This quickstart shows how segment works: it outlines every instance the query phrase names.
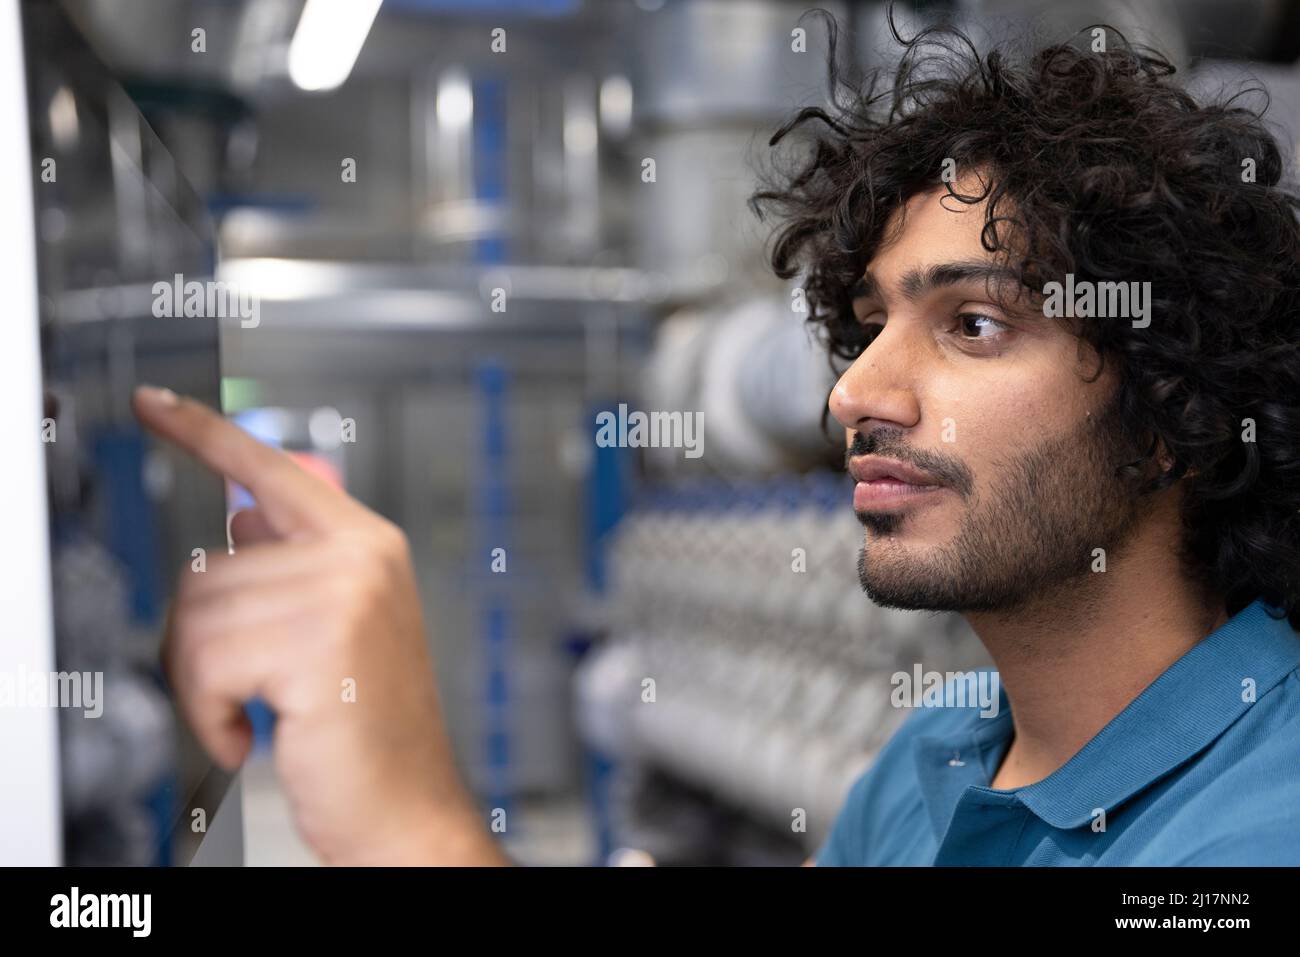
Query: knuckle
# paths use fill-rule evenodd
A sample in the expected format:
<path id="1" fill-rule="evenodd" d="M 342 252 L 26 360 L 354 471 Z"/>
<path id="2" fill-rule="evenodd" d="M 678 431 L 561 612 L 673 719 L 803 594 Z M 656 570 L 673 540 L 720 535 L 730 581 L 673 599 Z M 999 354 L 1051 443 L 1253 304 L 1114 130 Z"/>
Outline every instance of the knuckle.
<path id="1" fill-rule="evenodd" d="M 177 663 L 185 685 L 195 694 L 204 694 L 218 685 L 224 658 L 221 646 L 217 641 L 191 641 L 179 649 Z"/>
<path id="2" fill-rule="evenodd" d="M 407 536 L 401 527 L 385 519 L 377 521 L 374 534 L 377 549 L 390 568 L 398 568 L 410 561 L 410 544 Z"/>
<path id="3" fill-rule="evenodd" d="M 377 518 L 363 528 L 356 528 L 339 537 L 341 565 L 346 569 L 348 574 L 360 577 L 377 576 L 382 579 L 387 578 L 410 561 L 409 542 L 401 527 L 385 519 Z"/>
<path id="4" fill-rule="evenodd" d="M 369 553 L 378 557 L 388 559 L 400 554 L 406 545 L 406 537 L 398 526 L 386 519 L 376 515 L 366 524 L 363 535 L 365 546 Z"/>
<path id="5" fill-rule="evenodd" d="M 379 524 L 380 534 L 388 547 L 399 552 L 404 551 L 408 546 L 408 539 L 403 529 L 395 523 L 386 519 L 382 519 Z"/>
<path id="6" fill-rule="evenodd" d="M 217 602 L 208 599 L 177 605 L 168 642 L 168 659 L 175 674 L 186 685 L 202 690 L 218 680 L 228 665 L 226 644 L 228 601 Z"/>
<path id="7" fill-rule="evenodd" d="M 335 540 L 333 549 L 326 560 L 331 576 L 344 595 L 349 598 L 353 597 L 353 589 L 359 580 L 373 574 L 376 564 L 374 555 L 365 539 L 356 535 L 350 535 Z"/>

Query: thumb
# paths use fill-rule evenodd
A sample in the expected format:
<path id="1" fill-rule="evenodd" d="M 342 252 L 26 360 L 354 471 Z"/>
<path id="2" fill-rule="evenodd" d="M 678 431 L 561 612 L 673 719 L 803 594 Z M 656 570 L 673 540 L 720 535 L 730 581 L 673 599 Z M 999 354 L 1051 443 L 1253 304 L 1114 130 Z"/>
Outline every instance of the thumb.
<path id="1" fill-rule="evenodd" d="M 273 541 L 279 538 L 263 512 L 257 508 L 246 508 L 231 514 L 229 525 L 229 535 L 231 543 L 237 546 L 245 546 Z"/>

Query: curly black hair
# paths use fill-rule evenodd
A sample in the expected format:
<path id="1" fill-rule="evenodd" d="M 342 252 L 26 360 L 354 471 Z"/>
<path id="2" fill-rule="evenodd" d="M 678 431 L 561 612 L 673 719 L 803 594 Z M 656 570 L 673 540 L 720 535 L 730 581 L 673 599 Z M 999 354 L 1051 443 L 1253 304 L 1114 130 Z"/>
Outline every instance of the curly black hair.
<path id="1" fill-rule="evenodd" d="M 982 246 L 1018 270 L 1021 291 L 1036 293 L 1068 273 L 1093 282 L 1150 280 L 1150 326 L 1105 322 L 1071 323 L 1072 331 L 1120 371 L 1119 409 L 1128 428 L 1144 438 L 1145 458 L 1126 467 L 1136 475 L 1158 454 L 1173 464 L 1139 486 L 1144 494 L 1185 480 L 1183 560 L 1187 569 L 1224 597 L 1228 615 L 1261 598 L 1300 625 L 1300 198 L 1285 180 L 1282 153 L 1258 111 L 1241 104 L 1239 95 L 1201 103 L 1170 79 L 1176 70 L 1168 59 L 1104 24 L 1082 31 L 1069 42 L 1021 53 L 1004 48 L 981 54 L 967 34 L 950 25 L 933 26 L 906 40 L 889 16 L 890 29 L 902 52 L 896 69 L 850 77 L 838 66 L 834 16 L 818 10 L 828 29 L 828 106 L 803 108 L 770 138 L 772 148 L 788 138 L 802 149 L 776 153 L 749 205 L 760 218 L 776 217 L 769 260 L 780 279 L 802 276 L 810 320 L 828 347 L 833 367 L 858 356 L 871 338 L 854 317 L 849 293 L 883 241 L 889 217 L 914 195 L 940 188 L 962 202 L 988 201 Z M 983 189 L 976 197 L 956 194 L 950 175 L 956 169 L 979 171 Z M 1259 441 L 1248 441 L 1248 419 Z"/>

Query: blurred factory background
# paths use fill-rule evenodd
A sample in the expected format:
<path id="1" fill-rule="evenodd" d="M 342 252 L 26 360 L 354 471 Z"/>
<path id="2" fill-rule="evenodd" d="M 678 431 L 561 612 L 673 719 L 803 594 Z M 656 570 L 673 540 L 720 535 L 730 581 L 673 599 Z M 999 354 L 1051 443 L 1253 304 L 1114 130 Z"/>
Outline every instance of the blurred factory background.
<path id="1" fill-rule="evenodd" d="M 745 207 L 770 134 L 796 108 L 825 98 L 824 32 L 802 4 L 759 0 L 353 0 L 69 0 L 63 5 L 129 94 L 213 217 L 222 279 L 236 282 L 261 302 L 256 326 L 229 319 L 221 329 L 225 408 L 251 431 L 294 451 L 407 531 L 418 566 L 441 687 L 460 761 L 485 810 L 507 809 L 506 846 L 524 863 L 800 863 L 822 839 L 847 788 L 906 713 L 888 706 L 889 674 L 918 660 L 939 671 L 982 665 L 983 652 L 959 620 L 875 609 L 858 591 L 855 562 L 860 536 L 836 444 L 819 423 L 832 376 L 802 327 L 796 290 L 771 278 L 763 254 L 765 231 Z M 1052 38 L 1103 20 L 1167 50 L 1195 85 L 1265 79 L 1287 142 L 1300 139 L 1300 2 L 1047 2 L 899 3 L 895 17 L 906 32 L 942 16 L 996 34 L 1028 23 Z M 705 453 L 599 446 L 595 416 L 620 407 L 699 414 Z M 264 758 L 244 773 L 246 859 L 250 864 L 304 861 Z M 843 55 L 867 66 L 888 60 L 884 3 L 826 3 L 849 33 Z M 108 287 L 129 258 L 149 256 L 128 195 L 116 195 L 119 264 L 107 263 L 95 281 Z M 55 127 L 76 109 L 56 99 L 48 105 Z M 807 28 L 807 52 L 792 50 L 792 29 Z M 72 230 L 52 230 L 48 243 L 76 241 Z"/>

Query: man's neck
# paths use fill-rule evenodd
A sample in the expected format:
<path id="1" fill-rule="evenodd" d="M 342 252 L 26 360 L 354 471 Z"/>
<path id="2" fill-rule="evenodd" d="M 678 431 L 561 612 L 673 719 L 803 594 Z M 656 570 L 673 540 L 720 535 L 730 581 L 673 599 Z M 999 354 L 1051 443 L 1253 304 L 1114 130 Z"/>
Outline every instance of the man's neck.
<path id="1" fill-rule="evenodd" d="M 996 664 L 1011 704 L 1014 728 L 1013 742 L 990 786 L 1007 790 L 1039 781 L 1061 767 L 1162 673 L 1227 619 L 1221 598 L 1208 595 L 1184 577 L 1168 547 L 1168 531 L 1153 529 L 1137 533 L 1107 572 L 1097 573 L 1083 585 L 1060 590 L 1010 614 L 973 613 L 966 616 Z"/>

